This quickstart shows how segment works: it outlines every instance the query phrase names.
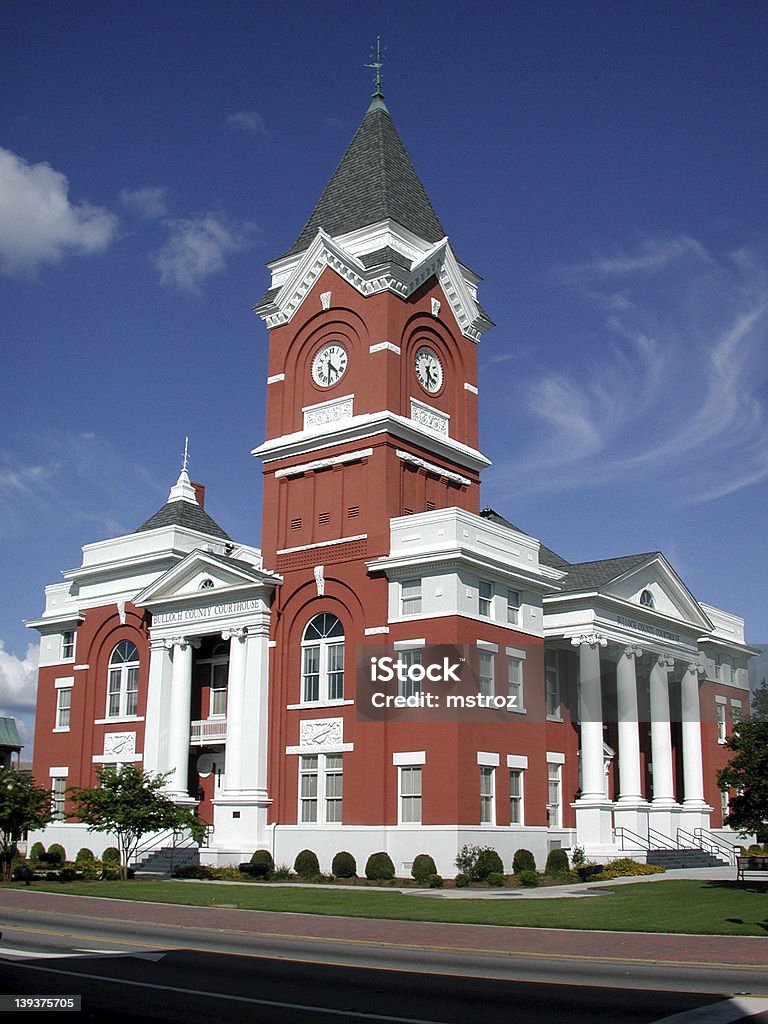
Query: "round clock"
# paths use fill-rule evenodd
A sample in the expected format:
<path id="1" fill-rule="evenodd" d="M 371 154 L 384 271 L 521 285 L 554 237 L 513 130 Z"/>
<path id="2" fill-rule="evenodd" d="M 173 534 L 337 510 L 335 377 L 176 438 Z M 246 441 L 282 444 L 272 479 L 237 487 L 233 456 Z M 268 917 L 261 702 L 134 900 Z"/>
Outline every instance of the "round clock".
<path id="1" fill-rule="evenodd" d="M 443 370 L 442 365 L 437 355 L 431 348 L 422 347 L 417 350 L 415 357 L 414 365 L 417 378 L 423 389 L 429 393 L 434 394 L 440 391 L 443 383 Z"/>
<path id="2" fill-rule="evenodd" d="M 312 378 L 319 387 L 330 387 L 337 383 L 346 371 L 348 360 L 346 349 L 339 343 L 332 342 L 321 347 L 316 354 L 312 363 Z"/>

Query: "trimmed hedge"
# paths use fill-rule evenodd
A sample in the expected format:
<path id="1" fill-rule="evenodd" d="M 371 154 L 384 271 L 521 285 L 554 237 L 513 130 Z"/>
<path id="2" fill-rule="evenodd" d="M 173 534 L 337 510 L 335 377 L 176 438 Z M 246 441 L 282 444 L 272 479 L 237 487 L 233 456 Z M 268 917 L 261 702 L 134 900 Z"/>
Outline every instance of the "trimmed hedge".
<path id="1" fill-rule="evenodd" d="M 536 871 L 535 859 L 531 851 L 524 848 L 519 848 L 515 853 L 513 859 L 513 874 L 518 875 L 525 871 Z"/>
<path id="2" fill-rule="evenodd" d="M 331 869 L 332 875 L 338 878 L 354 878 L 357 874 L 357 866 L 356 861 L 353 855 L 346 851 L 340 851 L 334 856 Z"/>
<path id="3" fill-rule="evenodd" d="M 434 860 L 429 854 L 420 854 L 415 857 L 411 870 L 411 875 L 417 882 L 426 883 L 429 877 L 437 874 L 436 867 Z"/>
<path id="4" fill-rule="evenodd" d="M 454 880 L 456 888 L 461 888 L 469 886 L 470 882 L 469 876 L 465 872 L 461 872 L 456 875 Z"/>
<path id="5" fill-rule="evenodd" d="M 546 862 L 545 870 L 545 874 L 551 877 L 558 878 L 567 876 L 570 872 L 570 867 L 567 852 L 561 848 L 554 848 L 549 851 Z"/>
<path id="6" fill-rule="evenodd" d="M 294 863 L 294 869 L 297 874 L 304 879 L 317 877 L 320 873 L 319 861 L 316 855 L 312 850 L 304 849 L 297 854 Z"/>
<path id="7" fill-rule="evenodd" d="M 395 870 L 394 865 L 389 855 L 385 851 L 380 851 L 369 856 L 366 864 L 365 871 L 366 878 L 370 880 L 392 880 L 395 876 Z"/>
<path id="8" fill-rule="evenodd" d="M 115 847 L 107 847 L 104 851 L 101 858 L 103 862 L 115 862 L 120 863 L 120 851 Z"/>
<path id="9" fill-rule="evenodd" d="M 534 870 L 525 869 L 519 872 L 516 877 L 521 885 L 525 887 L 537 887 L 540 881 L 538 873 Z"/>
<path id="10" fill-rule="evenodd" d="M 75 863 L 84 862 L 92 862 L 96 859 L 94 854 L 89 848 L 81 848 L 78 852 L 75 858 Z"/>
<path id="11" fill-rule="evenodd" d="M 29 853 L 29 860 L 34 863 L 40 860 L 42 854 L 46 853 L 46 849 L 43 843 L 38 841 L 33 844 Z"/>

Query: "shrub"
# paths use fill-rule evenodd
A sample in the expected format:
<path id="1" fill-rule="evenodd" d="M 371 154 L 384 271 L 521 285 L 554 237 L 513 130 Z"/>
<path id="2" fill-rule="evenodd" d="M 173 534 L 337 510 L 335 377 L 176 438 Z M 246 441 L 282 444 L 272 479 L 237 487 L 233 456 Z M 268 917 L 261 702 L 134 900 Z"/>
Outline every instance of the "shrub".
<path id="1" fill-rule="evenodd" d="M 428 876 L 426 880 L 427 885 L 431 888 L 443 888 L 443 880 L 442 876 L 436 873 L 433 873 Z"/>
<path id="2" fill-rule="evenodd" d="M 288 865 L 280 865 L 275 867 L 274 871 L 272 873 L 272 880 L 288 880 L 291 876 L 291 870 Z"/>
<path id="3" fill-rule="evenodd" d="M 76 880 L 79 875 L 73 867 L 63 867 L 58 873 L 58 880 L 62 883 L 70 882 Z"/>
<path id="4" fill-rule="evenodd" d="M 353 855 L 346 851 L 340 851 L 334 857 L 332 863 L 332 874 L 338 878 L 352 878 L 356 877 L 357 871 L 356 861 Z"/>
<path id="5" fill-rule="evenodd" d="M 22 881 L 27 885 L 29 885 L 34 876 L 32 869 L 27 864 L 18 864 L 13 868 L 12 877 L 13 881 Z"/>
<path id="6" fill-rule="evenodd" d="M 487 884 L 494 887 L 503 887 L 505 884 L 505 875 L 501 872 L 493 871 L 487 877 Z"/>
<path id="7" fill-rule="evenodd" d="M 186 865 L 174 869 L 173 874 L 173 878 L 188 879 L 194 879 L 209 880 L 215 877 L 213 870 L 209 867 L 205 865 Z"/>
<path id="8" fill-rule="evenodd" d="M 436 874 L 436 866 L 433 858 L 427 854 L 420 854 L 415 857 L 411 870 L 412 877 L 418 882 L 425 883 L 430 876 Z"/>
<path id="9" fill-rule="evenodd" d="M 29 853 L 29 860 L 34 863 L 38 862 L 46 851 L 45 846 L 39 841 L 33 844 Z"/>
<path id="10" fill-rule="evenodd" d="M 516 877 L 521 885 L 525 887 L 537 887 L 539 884 L 539 874 L 534 870 L 524 869 L 517 873 Z"/>
<path id="11" fill-rule="evenodd" d="M 455 864 L 459 871 L 467 875 L 471 881 L 484 881 L 491 872 L 503 872 L 503 863 L 497 852 L 493 848 L 464 845 L 455 859 Z"/>
<path id="12" fill-rule="evenodd" d="M 513 874 L 518 875 L 525 871 L 533 871 L 535 874 L 536 868 L 535 859 L 531 851 L 524 848 L 519 848 L 515 853 L 513 859 Z"/>
<path id="13" fill-rule="evenodd" d="M 319 862 L 317 856 L 312 850 L 304 849 L 297 854 L 294 863 L 294 869 L 297 874 L 304 879 L 316 877 L 320 874 Z"/>
<path id="14" fill-rule="evenodd" d="M 574 846 L 571 851 L 571 864 L 574 869 L 584 865 L 586 861 L 586 856 L 583 847 L 579 846 Z"/>
<path id="15" fill-rule="evenodd" d="M 469 886 L 470 882 L 469 876 L 463 872 L 459 872 L 455 877 L 455 887 L 460 888 Z"/>
<path id="16" fill-rule="evenodd" d="M 662 873 L 664 872 L 664 868 L 658 865 L 645 864 L 635 861 L 630 858 L 622 858 L 611 862 L 603 868 L 598 877 L 600 880 L 638 875 L 648 875 Z"/>
<path id="17" fill-rule="evenodd" d="M 49 859 L 52 854 L 58 855 L 58 861 L 55 863 L 64 863 L 66 860 L 66 852 L 63 846 L 57 843 L 52 843 L 48 849 L 48 853 Z M 54 862 L 49 860 L 49 864 Z"/>
<path id="18" fill-rule="evenodd" d="M 40 863 L 55 866 L 62 864 L 64 859 L 61 853 L 52 846 L 47 852 L 41 853 L 39 859 Z"/>
<path id="19" fill-rule="evenodd" d="M 81 848 L 78 852 L 75 858 L 75 863 L 87 862 L 91 862 L 95 860 L 95 856 L 91 850 L 87 848 Z"/>
<path id="20" fill-rule="evenodd" d="M 115 847 L 107 847 L 103 852 L 101 860 L 105 862 L 116 862 L 119 864 L 121 859 L 119 850 Z"/>
<path id="21" fill-rule="evenodd" d="M 250 864 L 266 864 L 270 872 L 274 870 L 274 861 L 271 854 L 268 850 L 260 849 L 253 853 L 250 859 Z"/>
<path id="22" fill-rule="evenodd" d="M 395 870 L 394 865 L 389 855 L 386 852 L 382 851 L 370 855 L 366 863 L 365 872 L 366 878 L 370 880 L 390 880 L 394 878 L 395 874 Z"/>
<path id="23" fill-rule="evenodd" d="M 92 860 L 86 860 L 76 861 L 75 865 L 78 872 L 78 876 L 86 880 L 99 880 L 103 875 L 103 865 L 101 860 L 94 859 Z"/>
<path id="24" fill-rule="evenodd" d="M 546 862 L 545 870 L 545 874 L 554 878 L 562 878 L 570 873 L 569 859 L 565 850 L 560 848 L 554 848 L 549 851 Z"/>

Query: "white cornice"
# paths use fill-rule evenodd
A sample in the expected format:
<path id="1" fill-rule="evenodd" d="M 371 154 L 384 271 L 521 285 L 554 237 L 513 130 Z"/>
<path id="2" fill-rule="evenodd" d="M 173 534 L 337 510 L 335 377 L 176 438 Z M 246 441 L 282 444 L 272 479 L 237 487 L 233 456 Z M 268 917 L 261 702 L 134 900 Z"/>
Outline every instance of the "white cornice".
<path id="1" fill-rule="evenodd" d="M 258 457 L 265 463 L 309 453 L 317 450 L 358 441 L 380 434 L 385 433 L 445 458 L 466 468 L 478 472 L 492 464 L 481 452 L 406 418 L 387 411 L 358 415 L 337 423 L 324 424 L 322 429 L 304 430 L 269 440 L 252 450 L 251 454 Z"/>
<path id="2" fill-rule="evenodd" d="M 432 245 L 428 245 L 390 220 L 335 239 L 321 229 L 304 252 L 272 264 L 272 289 L 277 291 L 269 301 L 256 308 L 270 329 L 289 323 L 324 269 L 328 266 L 364 296 L 389 291 L 405 299 L 431 277 L 436 275 L 462 333 L 476 343 L 491 325 L 480 309 L 476 299 L 476 276 L 469 273 L 457 260 L 446 237 Z M 400 251 L 412 264 L 410 271 L 392 261 L 386 266 L 367 268 L 360 257 L 386 247 Z"/>

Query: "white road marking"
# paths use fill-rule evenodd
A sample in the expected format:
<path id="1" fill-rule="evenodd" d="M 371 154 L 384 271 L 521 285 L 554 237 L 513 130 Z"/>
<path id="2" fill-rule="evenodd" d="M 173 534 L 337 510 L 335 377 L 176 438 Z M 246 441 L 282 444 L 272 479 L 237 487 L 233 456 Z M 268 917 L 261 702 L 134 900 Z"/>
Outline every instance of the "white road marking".
<path id="1" fill-rule="evenodd" d="M 736 1021 L 740 1021 L 768 1010 L 768 998 L 747 996 L 736 996 L 721 1002 L 671 1015 L 653 1022 L 653 1024 L 731 1024 Z"/>

